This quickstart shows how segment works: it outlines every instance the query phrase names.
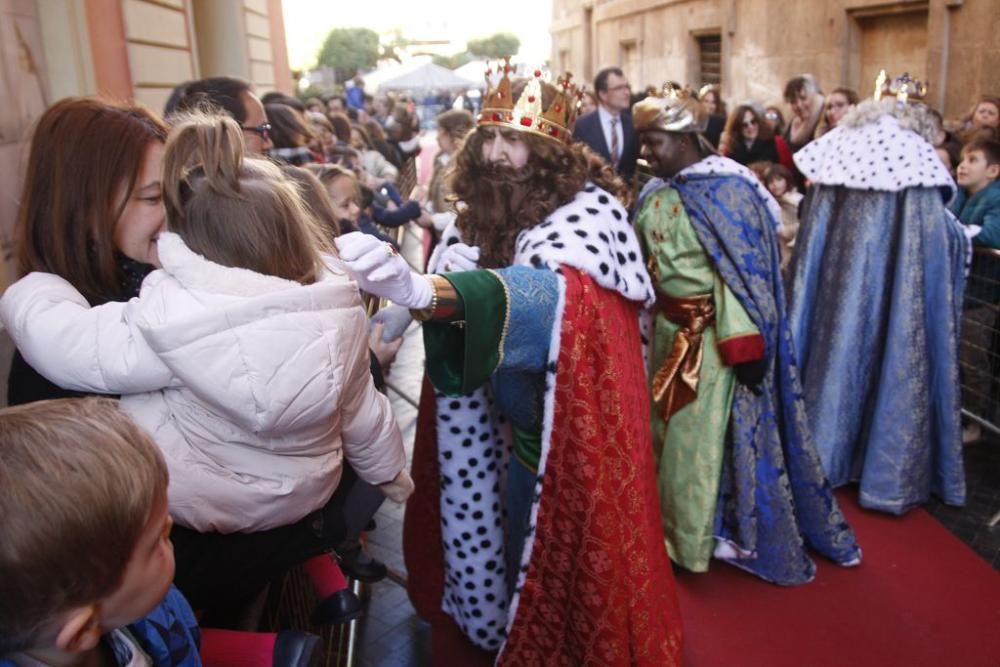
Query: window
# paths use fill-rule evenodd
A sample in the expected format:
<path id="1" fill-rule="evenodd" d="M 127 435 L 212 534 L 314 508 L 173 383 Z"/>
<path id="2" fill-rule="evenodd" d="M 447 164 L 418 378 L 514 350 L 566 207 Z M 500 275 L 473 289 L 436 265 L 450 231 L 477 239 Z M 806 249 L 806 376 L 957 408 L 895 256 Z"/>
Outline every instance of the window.
<path id="1" fill-rule="evenodd" d="M 699 76 L 700 85 L 721 83 L 722 65 L 721 61 L 722 41 L 721 34 L 716 33 L 696 36 L 698 46 Z"/>

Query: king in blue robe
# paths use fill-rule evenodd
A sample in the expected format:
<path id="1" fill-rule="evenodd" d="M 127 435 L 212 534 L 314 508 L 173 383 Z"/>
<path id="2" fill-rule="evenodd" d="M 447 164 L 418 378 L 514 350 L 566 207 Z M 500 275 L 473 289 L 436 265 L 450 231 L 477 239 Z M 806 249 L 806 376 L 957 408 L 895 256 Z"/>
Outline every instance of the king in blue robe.
<path id="1" fill-rule="evenodd" d="M 966 498 L 961 443 L 958 340 L 968 240 L 943 205 L 955 186 L 929 143 L 911 128 L 920 127 L 921 109 L 885 100 L 862 103 L 840 126 L 795 155 L 796 164 L 813 184 L 805 202 L 792 265 L 789 318 L 810 421 L 824 469 L 834 487 L 858 481 L 862 506 L 899 515 L 926 501 L 932 492 L 947 503 L 961 506 Z"/>

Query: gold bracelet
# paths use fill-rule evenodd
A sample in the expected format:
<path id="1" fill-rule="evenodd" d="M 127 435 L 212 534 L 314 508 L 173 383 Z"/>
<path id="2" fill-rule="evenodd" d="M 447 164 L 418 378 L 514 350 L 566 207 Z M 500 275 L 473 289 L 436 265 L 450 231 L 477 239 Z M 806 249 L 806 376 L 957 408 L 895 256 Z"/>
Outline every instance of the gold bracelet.
<path id="1" fill-rule="evenodd" d="M 427 321 L 436 309 L 438 304 L 438 291 L 436 282 L 432 279 L 431 275 L 425 275 L 424 277 L 430 284 L 432 292 L 432 296 L 430 304 L 426 307 L 421 309 L 411 309 L 410 312 L 414 320 L 421 321 Z"/>
<path id="2" fill-rule="evenodd" d="M 422 321 L 434 320 L 439 321 L 454 321 L 462 318 L 463 311 L 461 299 L 451 282 L 441 276 L 434 274 L 424 276 L 430 281 L 432 289 L 432 300 L 428 307 L 417 310 L 411 310 L 411 315 L 415 320 Z"/>

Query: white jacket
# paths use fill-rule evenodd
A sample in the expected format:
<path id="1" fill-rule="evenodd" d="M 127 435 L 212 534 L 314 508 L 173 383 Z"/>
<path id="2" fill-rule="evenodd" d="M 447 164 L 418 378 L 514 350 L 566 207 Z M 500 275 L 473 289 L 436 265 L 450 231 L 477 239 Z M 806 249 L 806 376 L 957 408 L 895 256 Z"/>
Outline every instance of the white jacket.
<path id="1" fill-rule="evenodd" d="M 153 436 L 164 455 L 170 472 L 169 501 L 172 516 L 179 524 L 204 532 L 259 531 L 295 522 L 326 503 L 339 482 L 344 455 L 360 478 L 374 485 L 391 482 L 406 464 L 400 433 L 386 397 L 375 390 L 369 369 L 366 320 L 357 286 L 341 271 L 339 261 L 330 257 L 331 271 L 313 286 L 216 264 L 189 250 L 176 234 L 163 233 L 157 245 L 163 268 L 148 275 L 138 296 L 127 303 L 110 303 L 92 308 L 70 283 L 52 274 L 32 273 L 11 286 L 0 300 L 0 318 L 28 363 L 45 377 L 64 388 L 88 392 L 123 394 L 120 406 Z"/>

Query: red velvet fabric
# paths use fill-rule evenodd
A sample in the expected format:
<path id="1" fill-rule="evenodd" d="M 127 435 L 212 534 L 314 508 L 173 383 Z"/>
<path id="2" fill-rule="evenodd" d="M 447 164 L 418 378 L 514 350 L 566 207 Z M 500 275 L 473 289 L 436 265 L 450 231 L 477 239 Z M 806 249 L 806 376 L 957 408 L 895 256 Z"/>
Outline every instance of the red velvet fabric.
<path id="1" fill-rule="evenodd" d="M 271 667 L 274 663 L 273 655 L 277 634 L 273 633 L 259 633 L 207 628 L 203 628 L 202 632 L 200 656 L 204 667 Z"/>
<path id="2" fill-rule="evenodd" d="M 673 574 L 664 545 L 651 444 L 649 401 L 642 359 L 636 306 L 616 293 L 598 287 L 588 275 L 563 266 L 566 288 L 556 379 L 555 409 L 551 447 L 546 461 L 532 557 L 507 645 L 500 655 L 500 665 L 679 665 L 682 651 L 682 630 Z"/>
<path id="3" fill-rule="evenodd" d="M 763 336 L 757 333 L 728 338 L 718 343 L 719 351 L 723 361 L 728 367 L 741 363 L 760 360 L 764 357 L 765 348 Z"/>
<path id="4" fill-rule="evenodd" d="M 348 587 L 347 581 L 338 564 L 330 554 L 324 553 L 310 559 L 303 564 L 304 570 L 319 597 L 325 598 Z"/>

